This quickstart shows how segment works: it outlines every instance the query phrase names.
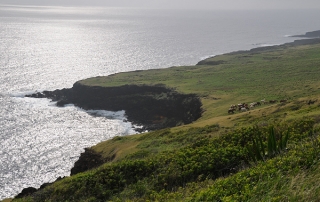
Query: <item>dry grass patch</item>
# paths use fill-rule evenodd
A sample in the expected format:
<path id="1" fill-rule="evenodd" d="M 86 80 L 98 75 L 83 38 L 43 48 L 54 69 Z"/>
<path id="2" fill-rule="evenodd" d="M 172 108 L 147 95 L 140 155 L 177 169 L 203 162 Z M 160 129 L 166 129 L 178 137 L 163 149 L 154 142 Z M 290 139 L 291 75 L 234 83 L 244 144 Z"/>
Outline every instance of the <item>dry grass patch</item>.
<path id="1" fill-rule="evenodd" d="M 110 140 L 105 141 L 98 144 L 92 147 L 93 150 L 100 154 L 101 154 L 104 159 L 109 159 L 109 158 L 113 159 L 112 162 L 115 162 L 120 160 L 124 158 L 125 156 L 138 150 L 137 148 L 136 148 L 139 143 L 138 139 L 140 135 L 134 135 L 130 136 L 117 136 Z M 114 158 L 110 158 L 113 157 L 114 155 Z"/>

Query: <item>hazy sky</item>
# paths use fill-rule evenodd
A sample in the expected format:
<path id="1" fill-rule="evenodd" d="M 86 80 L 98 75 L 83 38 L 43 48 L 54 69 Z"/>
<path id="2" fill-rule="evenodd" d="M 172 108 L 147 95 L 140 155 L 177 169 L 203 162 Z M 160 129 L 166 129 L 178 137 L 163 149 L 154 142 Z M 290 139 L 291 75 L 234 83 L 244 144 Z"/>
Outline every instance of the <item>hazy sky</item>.
<path id="1" fill-rule="evenodd" d="M 138 7 L 161 8 L 186 8 L 209 9 L 278 9 L 300 9 L 305 8 L 320 9 L 320 0 L 0 0 L 0 4 L 21 5 L 34 5 L 57 6 L 97 6 L 120 7 Z"/>

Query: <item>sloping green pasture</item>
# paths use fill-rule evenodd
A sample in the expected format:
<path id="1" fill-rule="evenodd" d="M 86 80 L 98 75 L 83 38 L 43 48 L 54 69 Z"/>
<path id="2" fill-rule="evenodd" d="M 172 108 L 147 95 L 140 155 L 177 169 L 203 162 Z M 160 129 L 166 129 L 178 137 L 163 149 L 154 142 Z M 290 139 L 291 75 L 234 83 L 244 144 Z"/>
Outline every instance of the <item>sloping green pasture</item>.
<path id="1" fill-rule="evenodd" d="M 319 201 L 320 153 L 320 44 L 290 47 L 286 46 L 256 51 L 245 51 L 218 56 L 202 61 L 201 65 L 122 73 L 109 76 L 86 79 L 80 82 L 87 85 L 98 86 L 116 86 L 128 84 L 154 85 L 163 84 L 180 92 L 198 94 L 203 102 L 204 116 L 193 124 L 125 137 L 116 137 L 92 147 L 97 152 L 106 158 L 114 156 L 113 160 L 96 169 L 65 178 L 26 198 L 16 201 L 218 201 Z M 287 99 L 288 102 L 262 105 L 247 112 L 228 114 L 227 111 L 231 104 L 264 100 Z M 274 129 L 274 148 L 283 144 L 285 134 L 289 134 L 286 147 L 272 152 L 270 127 Z M 255 154 L 263 155 L 263 159 L 254 158 Z"/>
<path id="2" fill-rule="evenodd" d="M 80 81 L 82 84 L 96 86 L 116 86 L 128 84 L 152 85 L 163 84 L 170 88 L 173 88 L 182 93 L 196 93 L 201 97 L 205 112 L 201 120 L 219 116 L 226 115 L 228 109 L 231 104 L 248 103 L 264 99 L 268 100 L 275 100 L 287 99 L 290 101 L 302 97 L 312 97 L 320 94 L 320 57 L 319 44 L 309 45 L 290 47 L 283 46 L 270 50 L 253 52 L 247 51 L 222 55 L 207 59 L 203 63 L 204 65 L 173 67 L 166 69 L 157 69 L 116 74 L 105 77 L 96 77 Z M 214 61 L 223 61 L 222 64 L 214 65 L 209 65 Z"/>

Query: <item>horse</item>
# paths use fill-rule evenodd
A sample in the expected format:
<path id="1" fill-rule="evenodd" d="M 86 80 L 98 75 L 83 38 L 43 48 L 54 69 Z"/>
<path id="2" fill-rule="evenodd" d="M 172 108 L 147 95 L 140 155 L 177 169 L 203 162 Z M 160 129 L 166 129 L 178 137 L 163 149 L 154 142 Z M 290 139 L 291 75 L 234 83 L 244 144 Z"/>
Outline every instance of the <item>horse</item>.
<path id="1" fill-rule="evenodd" d="M 242 112 L 248 111 L 250 109 L 247 107 L 243 107 L 239 110 Z"/>
<path id="2" fill-rule="evenodd" d="M 286 103 L 288 101 L 285 99 L 281 100 L 280 99 L 280 103 Z"/>
<path id="3" fill-rule="evenodd" d="M 314 100 L 310 100 L 306 103 L 309 105 L 313 104 L 318 101 L 316 100 L 318 99 Z"/>
<path id="4" fill-rule="evenodd" d="M 252 102 L 254 103 L 250 103 L 250 108 L 252 108 L 258 105 L 257 102 Z"/>
<path id="5" fill-rule="evenodd" d="M 229 114 L 234 114 L 235 109 L 233 108 L 229 108 L 228 113 Z"/>
<path id="6" fill-rule="evenodd" d="M 236 105 L 232 105 L 231 104 L 230 109 L 236 109 L 238 107 Z"/>

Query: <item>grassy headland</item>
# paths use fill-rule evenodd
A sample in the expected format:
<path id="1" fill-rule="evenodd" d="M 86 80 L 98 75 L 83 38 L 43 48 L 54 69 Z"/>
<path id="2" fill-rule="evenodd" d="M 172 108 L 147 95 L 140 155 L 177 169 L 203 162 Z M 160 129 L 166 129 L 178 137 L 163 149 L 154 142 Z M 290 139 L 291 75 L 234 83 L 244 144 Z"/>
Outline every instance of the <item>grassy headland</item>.
<path id="1" fill-rule="evenodd" d="M 249 103 L 266 99 L 267 101 L 276 99 L 277 100 L 286 99 L 290 102 L 296 101 L 300 98 L 311 99 L 318 96 L 320 93 L 319 42 L 318 44 L 297 46 L 291 45 L 284 45 L 271 48 L 263 48 L 250 51 L 242 51 L 213 57 L 200 62 L 201 65 L 189 66 L 173 67 L 166 69 L 161 69 L 131 72 L 116 74 L 105 77 L 97 77 L 79 81 L 82 84 L 90 86 L 119 86 L 127 84 L 133 84 L 140 85 L 144 84 L 149 85 L 163 84 L 170 88 L 173 88 L 182 93 L 193 93 L 200 96 L 203 106 L 204 112 L 201 118 L 193 124 L 188 126 L 205 126 L 215 121 L 222 125 L 233 126 L 232 121 L 217 121 L 220 119 L 229 118 L 227 111 L 231 104 L 245 103 Z M 250 114 L 257 114 L 256 109 Z M 270 112 L 269 108 L 265 113 Z"/>
<path id="2" fill-rule="evenodd" d="M 29 196 L 15 201 L 319 201 L 320 153 L 320 43 L 318 39 L 303 45 L 290 44 L 267 48 L 262 48 L 249 51 L 241 51 L 222 55 L 207 59 L 194 66 L 170 67 L 172 68 L 121 73 L 104 77 L 96 77 L 79 81 L 81 85 L 109 87 L 128 85 L 156 85 L 160 84 L 184 94 L 197 94 L 201 99 L 203 111 L 202 117 L 191 124 L 125 137 L 116 137 L 90 148 L 106 159 L 106 163 L 97 168 L 65 178 L 43 188 Z M 259 102 L 263 99 L 268 100 L 287 100 L 281 103 L 264 104 L 243 112 L 228 113 L 229 106 L 241 103 Z"/>

